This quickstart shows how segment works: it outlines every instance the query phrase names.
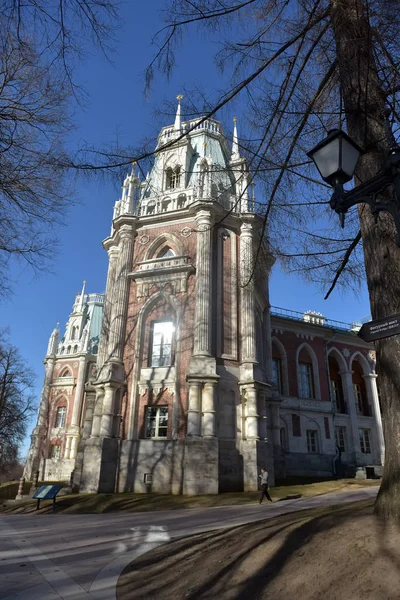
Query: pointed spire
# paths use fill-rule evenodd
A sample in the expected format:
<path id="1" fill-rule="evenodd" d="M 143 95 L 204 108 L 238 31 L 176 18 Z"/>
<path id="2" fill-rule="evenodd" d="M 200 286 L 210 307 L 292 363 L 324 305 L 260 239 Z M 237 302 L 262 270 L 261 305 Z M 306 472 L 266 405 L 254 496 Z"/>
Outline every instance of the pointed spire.
<path id="1" fill-rule="evenodd" d="M 238 140 L 237 127 L 236 122 L 237 124 L 237 119 L 235 116 L 233 119 L 234 123 L 233 140 L 232 149 L 231 162 L 235 161 L 240 160 L 240 156 Z"/>
<path id="2" fill-rule="evenodd" d="M 182 95 L 178 95 L 177 97 L 178 103 L 177 109 L 174 126 L 174 130 L 180 132 L 181 130 L 181 100 L 183 97 Z"/>
<path id="3" fill-rule="evenodd" d="M 47 355 L 55 355 L 57 352 L 59 340 L 59 322 L 57 322 L 56 326 L 53 331 L 50 337 L 47 351 Z"/>
<path id="4" fill-rule="evenodd" d="M 86 281 L 85 279 L 83 282 L 82 292 L 81 290 L 80 300 L 78 308 L 79 311 L 81 311 L 83 310 L 84 298 Z"/>

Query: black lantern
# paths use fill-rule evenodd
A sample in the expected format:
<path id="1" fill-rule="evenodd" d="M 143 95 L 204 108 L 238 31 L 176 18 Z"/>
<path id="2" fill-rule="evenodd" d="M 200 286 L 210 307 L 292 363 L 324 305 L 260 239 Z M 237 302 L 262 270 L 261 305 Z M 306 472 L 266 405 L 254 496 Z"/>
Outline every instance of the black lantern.
<path id="1" fill-rule="evenodd" d="M 329 203 L 331 207 L 339 216 L 341 226 L 344 227 L 345 215 L 350 208 L 358 204 L 364 203 L 369 205 L 376 221 L 381 211 L 392 215 L 397 231 L 397 243 L 400 247 L 400 149 L 393 140 L 392 145 L 388 144 L 390 149 L 384 169 L 368 180 L 361 183 L 350 191 L 344 191 L 343 184 L 351 180 L 362 152 L 359 146 L 345 133 L 336 129 L 330 131 L 325 139 L 314 147 L 307 155 L 313 160 L 323 179 L 335 189 Z M 383 203 L 377 200 L 377 195 L 388 187 L 392 187 L 393 192 L 390 200 Z"/>
<path id="2" fill-rule="evenodd" d="M 313 160 L 319 171 L 323 180 L 333 186 L 338 184 L 342 185 L 352 179 L 359 159 L 362 153 L 361 149 L 347 134 L 340 130 L 335 129 L 328 132 L 327 137 L 306 154 Z"/>

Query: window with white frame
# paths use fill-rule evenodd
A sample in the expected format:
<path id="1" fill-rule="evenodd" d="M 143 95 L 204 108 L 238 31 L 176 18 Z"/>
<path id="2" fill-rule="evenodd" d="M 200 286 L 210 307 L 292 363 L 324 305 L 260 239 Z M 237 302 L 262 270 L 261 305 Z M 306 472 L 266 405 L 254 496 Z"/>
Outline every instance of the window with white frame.
<path id="1" fill-rule="evenodd" d="M 174 323 L 171 321 L 160 321 L 158 322 L 153 322 L 152 327 L 152 340 L 150 357 L 151 355 L 151 362 L 150 366 L 155 367 L 171 366 L 172 345 L 172 341 L 174 330 Z"/>
<path id="2" fill-rule="evenodd" d="M 146 438 L 166 438 L 168 434 L 168 406 L 161 406 L 159 407 L 147 407 L 146 420 Z"/>
<path id="3" fill-rule="evenodd" d="M 307 449 L 308 453 L 318 453 L 319 451 L 318 436 L 318 431 L 316 430 L 308 430 L 306 431 L 307 443 Z"/>
<path id="4" fill-rule="evenodd" d="M 51 458 L 54 459 L 60 459 L 61 453 L 61 446 L 59 445 L 53 445 L 51 448 Z"/>
<path id="5" fill-rule="evenodd" d="M 56 414 L 55 427 L 63 428 L 65 425 L 67 406 L 63 406 L 58 408 Z"/>
<path id="6" fill-rule="evenodd" d="M 272 360 L 272 380 L 273 382 L 276 386 L 279 392 L 282 393 L 282 363 L 280 358 L 273 357 Z"/>
<path id="7" fill-rule="evenodd" d="M 170 168 L 166 170 L 166 189 L 170 189 L 171 190 L 176 189 L 180 187 L 181 171 L 180 166 L 178 166 L 173 170 Z"/>
<path id="8" fill-rule="evenodd" d="M 299 363 L 298 366 L 299 392 L 299 396 L 302 398 L 313 398 L 313 382 L 312 380 L 313 376 L 312 369 L 312 365 L 308 363 Z"/>
<path id="9" fill-rule="evenodd" d="M 371 446 L 370 442 L 371 432 L 369 429 L 361 429 L 360 427 L 359 432 L 360 444 L 361 452 L 364 454 L 371 454 Z"/>
<path id="10" fill-rule="evenodd" d="M 337 426 L 336 428 L 335 426 L 335 436 L 336 444 L 340 451 L 341 452 L 346 452 L 346 427 L 341 426 Z"/>

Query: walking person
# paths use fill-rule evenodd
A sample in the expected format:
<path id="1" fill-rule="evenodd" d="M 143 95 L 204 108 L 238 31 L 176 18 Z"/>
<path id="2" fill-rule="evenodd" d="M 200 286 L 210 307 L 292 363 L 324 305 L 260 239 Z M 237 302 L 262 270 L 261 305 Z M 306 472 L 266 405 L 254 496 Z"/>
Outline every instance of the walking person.
<path id="1" fill-rule="evenodd" d="M 268 501 L 272 503 L 272 499 L 268 491 L 268 472 L 263 468 L 261 468 L 261 473 L 259 476 L 261 479 L 261 493 L 259 502 L 261 505 L 264 496 L 264 494 Z"/>

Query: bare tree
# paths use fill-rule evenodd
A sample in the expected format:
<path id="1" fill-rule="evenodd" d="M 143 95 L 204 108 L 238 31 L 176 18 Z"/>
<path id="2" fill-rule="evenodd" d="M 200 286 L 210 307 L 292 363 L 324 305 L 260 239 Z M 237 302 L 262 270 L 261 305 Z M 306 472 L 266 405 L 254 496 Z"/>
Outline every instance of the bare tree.
<path id="1" fill-rule="evenodd" d="M 15 257 L 23 259 L 36 269 L 41 268 L 54 253 L 55 242 L 51 226 L 61 221 L 71 201 L 72 187 L 64 142 L 73 125 L 72 110 L 75 102 L 84 100 L 83 92 L 74 84 L 74 66 L 78 60 L 82 59 L 90 41 L 106 51 L 117 21 L 116 9 L 112 0 L 42 0 L 3 0 L 0 9 L 0 264 L 0 296 L 10 290 L 7 268 Z"/>
<path id="2" fill-rule="evenodd" d="M 0 472 L 5 471 L 17 462 L 19 448 L 25 436 L 29 419 L 35 412 L 35 405 L 33 391 L 35 377 L 33 371 L 26 365 L 17 348 L 13 346 L 7 341 L 4 331 L 0 337 Z"/>
<path id="3" fill-rule="evenodd" d="M 158 50 L 146 73 L 149 86 L 156 70 L 169 75 L 174 65 L 174 52 L 184 33 L 192 26 L 204 27 L 221 42 L 221 48 L 216 58 L 218 67 L 230 72 L 231 87 L 216 94 L 205 118 L 212 115 L 241 94 L 248 108 L 250 138 L 243 145 L 253 171 L 263 183 L 262 196 L 266 199 L 259 207 L 264 216 L 264 231 L 268 233 L 276 254 L 287 268 L 299 270 L 309 278 L 325 285 L 332 283 L 327 296 L 337 282 L 352 283 L 366 274 L 373 318 L 378 318 L 399 312 L 400 282 L 400 250 L 397 246 L 395 228 L 390 216 L 382 215 L 376 225 L 369 210 L 364 206 L 352 211 L 345 230 L 340 229 L 328 206 L 329 190 L 315 179 L 315 172 L 305 153 L 332 128 L 343 126 L 365 151 L 356 172 L 357 182 L 363 182 L 382 169 L 389 150 L 386 107 L 391 108 L 393 134 L 397 136 L 400 53 L 398 43 L 400 32 L 400 0 L 176 0 L 171 0 L 165 4 L 166 26 L 153 38 Z M 376 343 L 386 448 L 386 461 L 383 479 L 376 505 L 376 513 L 400 522 L 400 341 L 397 336 Z M 381 193 L 383 201 L 391 196 L 392 189 Z"/>

